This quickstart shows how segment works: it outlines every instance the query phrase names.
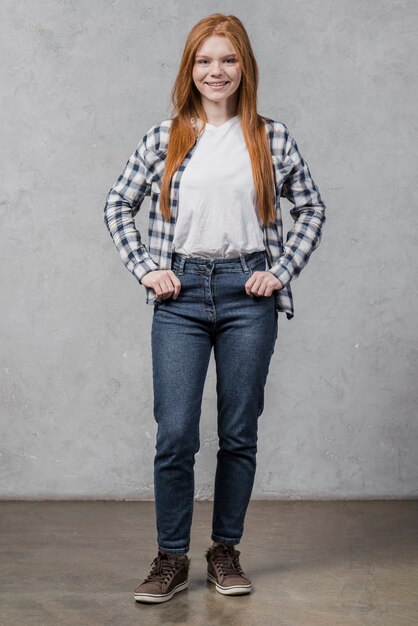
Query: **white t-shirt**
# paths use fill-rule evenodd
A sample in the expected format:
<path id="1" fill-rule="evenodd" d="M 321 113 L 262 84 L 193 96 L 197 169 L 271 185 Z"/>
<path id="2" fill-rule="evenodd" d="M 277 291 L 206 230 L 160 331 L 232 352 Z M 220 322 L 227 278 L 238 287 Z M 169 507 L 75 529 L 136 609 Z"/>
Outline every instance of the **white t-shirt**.
<path id="1" fill-rule="evenodd" d="M 174 231 L 173 250 L 184 255 L 214 258 L 237 256 L 265 249 L 262 230 L 258 220 L 259 212 L 256 201 L 250 157 L 244 139 L 238 114 L 220 126 L 216 126 L 207 123 L 193 154 L 180 179 L 178 213 Z"/>

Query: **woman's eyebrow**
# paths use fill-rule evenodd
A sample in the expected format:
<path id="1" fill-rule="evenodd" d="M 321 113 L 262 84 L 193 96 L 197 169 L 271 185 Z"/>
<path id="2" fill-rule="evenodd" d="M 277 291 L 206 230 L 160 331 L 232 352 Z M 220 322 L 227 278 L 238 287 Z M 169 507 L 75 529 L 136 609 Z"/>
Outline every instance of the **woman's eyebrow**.
<path id="1" fill-rule="evenodd" d="M 196 58 L 212 58 L 207 55 L 198 54 L 197 56 L 196 54 Z M 236 56 L 236 54 L 235 53 L 231 53 L 226 55 L 220 58 L 232 57 L 230 56 Z"/>

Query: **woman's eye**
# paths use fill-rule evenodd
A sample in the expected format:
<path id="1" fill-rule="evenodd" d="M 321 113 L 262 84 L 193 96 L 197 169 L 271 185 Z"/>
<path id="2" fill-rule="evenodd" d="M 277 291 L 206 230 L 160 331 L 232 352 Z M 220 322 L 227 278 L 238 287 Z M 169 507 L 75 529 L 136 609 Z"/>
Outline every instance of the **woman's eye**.
<path id="1" fill-rule="evenodd" d="M 209 61 L 202 59 L 197 62 L 201 64 L 203 63 L 207 63 Z M 232 59 L 227 59 L 227 62 L 230 62 L 235 63 L 236 61 L 236 59 L 230 58 Z"/>

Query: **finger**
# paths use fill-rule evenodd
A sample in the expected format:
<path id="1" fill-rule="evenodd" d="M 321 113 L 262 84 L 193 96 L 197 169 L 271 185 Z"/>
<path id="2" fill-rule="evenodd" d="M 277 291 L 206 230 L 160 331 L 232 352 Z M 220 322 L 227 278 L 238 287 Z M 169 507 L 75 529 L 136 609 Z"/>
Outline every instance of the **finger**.
<path id="1" fill-rule="evenodd" d="M 182 286 L 181 282 L 175 274 L 174 277 L 172 280 L 173 285 L 174 287 L 173 297 L 175 300 L 179 294 Z"/>
<path id="2" fill-rule="evenodd" d="M 166 276 L 170 279 L 171 285 L 170 283 L 170 288 L 172 291 L 172 297 L 175 298 L 177 297 L 181 289 L 181 282 L 173 270 L 169 269 L 171 270 L 168 270 Z"/>
<path id="3" fill-rule="evenodd" d="M 254 280 L 253 281 L 254 277 L 252 275 L 251 277 L 245 284 L 245 290 L 248 296 L 253 297 L 251 293 L 251 288 L 253 284 Z"/>
<path id="4" fill-rule="evenodd" d="M 270 295 L 269 292 L 270 286 L 269 282 L 269 278 L 262 280 L 261 284 L 258 290 L 258 295 L 261 296 L 267 297 Z"/>
<path id="5" fill-rule="evenodd" d="M 180 281 L 176 275 L 172 270 L 168 270 L 161 278 L 160 282 L 161 292 L 161 296 L 164 300 L 172 297 L 175 299 L 178 295 L 180 291 L 182 286 Z"/>
<path id="6" fill-rule="evenodd" d="M 277 288 L 277 283 L 275 278 L 273 282 L 269 276 L 266 281 L 263 285 L 263 295 L 266 297 L 270 297 Z"/>
<path id="7" fill-rule="evenodd" d="M 252 278 L 253 280 L 251 285 L 250 286 L 250 291 L 249 295 L 256 296 L 258 295 L 258 289 L 260 284 L 260 280 L 256 274 L 253 274 Z"/>
<path id="8" fill-rule="evenodd" d="M 164 299 L 165 299 L 171 295 L 172 291 L 172 286 L 171 281 L 168 281 L 165 275 L 161 275 L 157 284 L 154 288 L 158 296 Z"/>

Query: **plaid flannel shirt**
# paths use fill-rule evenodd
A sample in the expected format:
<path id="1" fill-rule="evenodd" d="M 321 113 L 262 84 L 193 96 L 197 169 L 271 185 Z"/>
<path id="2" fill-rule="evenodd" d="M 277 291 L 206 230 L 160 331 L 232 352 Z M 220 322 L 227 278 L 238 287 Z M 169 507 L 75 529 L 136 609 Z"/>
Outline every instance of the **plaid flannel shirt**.
<path id="1" fill-rule="evenodd" d="M 155 269 L 171 269 L 172 259 L 172 246 L 177 213 L 180 179 L 199 141 L 199 136 L 172 177 L 170 193 L 171 219 L 164 222 L 159 206 L 161 186 L 172 118 L 153 126 L 142 138 L 115 183 L 108 192 L 104 208 L 104 221 L 124 264 L 140 283 L 145 274 Z M 260 222 L 266 252 L 268 269 L 283 285 L 282 289 L 274 291 L 276 310 L 286 313 L 288 319 L 294 318 L 294 305 L 290 282 L 297 277 L 320 242 L 325 221 L 325 204 L 293 137 L 284 123 L 263 117 L 270 146 L 275 179 L 275 196 L 276 220 L 266 226 Z M 148 224 L 149 246 L 145 245 L 135 223 L 135 217 L 146 195 L 150 197 L 150 207 Z M 287 198 L 294 206 L 289 210 L 294 222 L 284 243 L 280 195 Z M 146 291 L 146 304 L 153 304 L 157 298 L 153 288 L 145 287 Z"/>

